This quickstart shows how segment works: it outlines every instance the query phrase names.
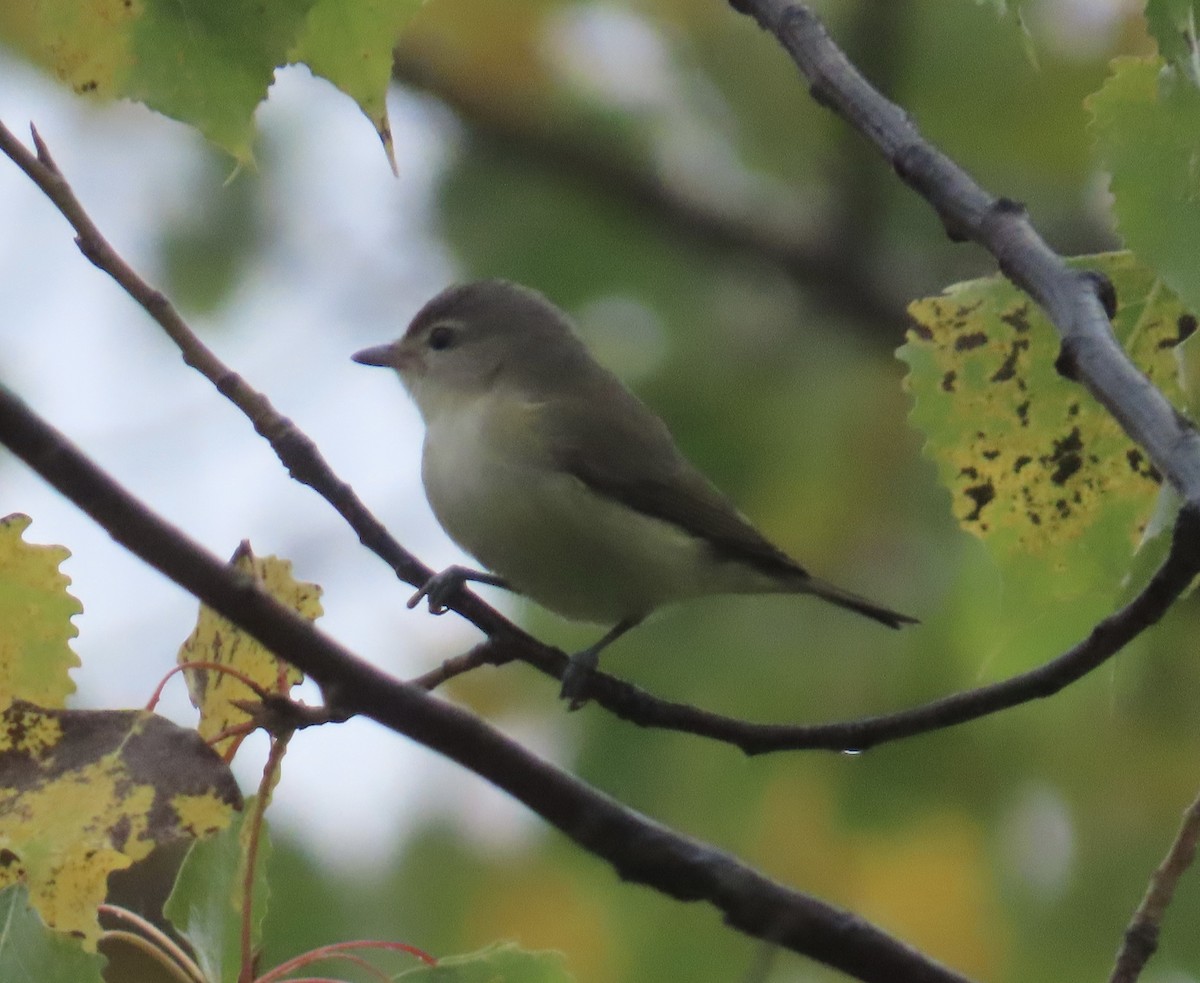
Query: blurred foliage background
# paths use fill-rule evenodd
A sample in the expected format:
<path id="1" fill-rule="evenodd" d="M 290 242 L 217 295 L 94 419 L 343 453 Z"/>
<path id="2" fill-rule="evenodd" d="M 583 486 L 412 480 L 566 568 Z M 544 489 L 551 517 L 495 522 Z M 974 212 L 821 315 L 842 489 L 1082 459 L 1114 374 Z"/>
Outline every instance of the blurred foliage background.
<path id="1" fill-rule="evenodd" d="M 541 289 L 574 314 L 593 349 L 666 418 L 686 452 L 778 543 L 818 573 L 922 619 L 922 626 L 896 635 L 803 599 L 717 599 L 668 612 L 626 638 L 606 656 L 606 668 L 666 697 L 753 720 L 807 722 L 880 714 L 1031 668 L 1079 638 L 1108 608 L 1108 598 L 1084 598 L 1068 608 L 1045 599 L 1037 583 L 1003 584 L 979 544 L 957 528 L 907 415 L 895 348 L 903 341 L 907 301 L 994 268 L 977 249 L 950 244 L 933 216 L 847 128 L 815 104 L 777 43 L 718 0 L 429 0 L 397 50 L 396 83 L 438 117 L 447 145 L 430 199 L 405 219 L 425 223 L 461 279 L 504 275 Z M 546 681 L 517 665 L 455 681 L 447 693 L 520 736 L 530 735 L 587 781 L 665 823 L 740 855 L 786 883 L 852 909 L 967 974 L 991 982 L 1105 978 L 1127 921 L 1200 781 L 1194 600 L 1109 665 L 1055 697 L 976 723 L 856 755 L 779 754 L 753 759 L 697 738 L 641 731 L 592 708 L 565 718 Z M 538 823 L 495 833 L 435 809 L 397 834 L 394 851 L 351 878 L 339 877 L 304 847 L 276 844 L 268 960 L 343 937 L 400 937 L 434 953 L 468 951 L 501 937 L 566 952 L 578 980 L 623 983 L 675 980 L 821 981 L 834 975 L 790 954 L 772 954 L 723 927 L 710 909 L 682 906 L 630 885 Z M 1022 26 L 990 5 L 942 0 L 826 0 L 817 6 L 834 36 L 868 77 L 992 191 L 1024 201 L 1049 242 L 1067 255 L 1115 248 L 1102 177 L 1092 162 L 1082 100 L 1100 86 L 1112 55 L 1151 50 L 1136 3 L 1054 0 L 1025 5 Z M 275 162 L 270 144 L 260 148 L 260 169 L 225 184 L 218 156 L 196 189 L 202 205 L 165 222 L 158 246 L 168 289 L 193 313 L 218 311 L 269 240 Z M 1146 981 L 1200 980 L 1200 883 L 1186 878 Z M 566 647 L 593 635 L 527 607 L 520 614 L 535 632 Z M 403 182 L 407 148 L 395 148 Z M 429 274 L 414 257 L 413 280 Z"/>

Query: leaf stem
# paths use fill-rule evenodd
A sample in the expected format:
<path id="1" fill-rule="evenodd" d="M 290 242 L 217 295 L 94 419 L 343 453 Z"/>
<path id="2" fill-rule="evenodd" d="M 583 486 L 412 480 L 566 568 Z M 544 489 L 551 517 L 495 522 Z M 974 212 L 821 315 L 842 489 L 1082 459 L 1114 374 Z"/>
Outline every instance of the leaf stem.
<path id="1" fill-rule="evenodd" d="M 253 944 L 253 888 L 266 806 L 269 802 L 291 734 L 287 733 L 273 736 L 249 822 L 246 849 L 242 907 L 241 942 L 242 963 L 238 983 L 253 983 L 255 971 L 255 954 Z"/>
<path id="2" fill-rule="evenodd" d="M 370 948 L 404 952 L 432 966 L 437 964 L 437 959 L 420 949 L 405 943 L 379 940 L 356 940 L 323 946 L 305 953 L 281 964 L 259 977 L 256 983 L 274 983 L 293 970 L 319 960 L 338 956 L 345 958 L 346 950 Z"/>
<path id="3" fill-rule="evenodd" d="M 233 676 L 250 688 L 261 700 L 266 700 L 268 692 L 258 685 L 251 677 L 228 665 L 206 660 L 190 660 L 181 663 L 173 668 L 162 677 L 146 706 L 146 711 L 154 711 L 161 697 L 167 683 L 174 675 L 188 669 L 207 669 Z"/>
<path id="4" fill-rule="evenodd" d="M 145 936 L 141 936 L 121 930 L 109 930 L 103 933 L 102 938 L 119 938 L 132 944 L 146 943 L 144 947 L 153 948 L 159 955 L 155 957 L 165 962 L 168 956 L 174 965 L 185 972 L 192 983 L 207 983 L 202 970 L 181 946 L 167 934 L 146 918 L 124 907 L 108 903 L 101 903 L 98 907 L 98 912 L 124 921 L 137 927 Z"/>

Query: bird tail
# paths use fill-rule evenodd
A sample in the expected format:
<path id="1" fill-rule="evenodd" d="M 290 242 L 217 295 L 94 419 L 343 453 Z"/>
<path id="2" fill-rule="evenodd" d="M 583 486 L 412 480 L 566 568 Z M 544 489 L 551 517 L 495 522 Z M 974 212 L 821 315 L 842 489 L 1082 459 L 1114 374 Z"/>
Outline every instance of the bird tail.
<path id="1" fill-rule="evenodd" d="M 878 605 L 863 597 L 816 578 L 808 577 L 798 589 L 804 592 L 813 594 L 841 607 L 858 613 L 894 629 L 898 629 L 907 624 L 918 624 L 919 620 Z"/>

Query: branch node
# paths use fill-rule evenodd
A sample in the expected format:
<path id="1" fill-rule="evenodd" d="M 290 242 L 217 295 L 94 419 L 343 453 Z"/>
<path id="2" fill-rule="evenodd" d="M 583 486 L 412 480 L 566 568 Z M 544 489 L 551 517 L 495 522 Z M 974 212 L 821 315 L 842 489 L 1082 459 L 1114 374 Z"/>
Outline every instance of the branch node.
<path id="1" fill-rule="evenodd" d="M 73 241 L 84 257 L 93 265 L 103 270 L 104 266 L 98 245 L 94 239 L 90 236 L 80 234 L 75 236 Z"/>
<path id="2" fill-rule="evenodd" d="M 996 215 L 1007 216 L 1011 215 L 1023 218 L 1027 216 L 1027 209 L 1024 203 L 1006 196 L 1002 196 L 994 200 L 990 210 Z"/>
<path id="3" fill-rule="evenodd" d="M 159 289 L 149 288 L 146 294 L 145 301 L 145 307 L 152 318 L 160 323 L 174 311 L 170 299 Z"/>
<path id="4" fill-rule="evenodd" d="M 821 107 L 833 111 L 836 107 L 828 88 L 823 81 L 814 81 L 809 87 L 809 93 L 814 102 Z"/>
<path id="5" fill-rule="evenodd" d="M 1054 364 L 1055 371 L 1066 380 L 1073 382 L 1079 382 L 1079 376 L 1077 360 L 1073 350 L 1072 338 L 1064 340 Z"/>
<path id="6" fill-rule="evenodd" d="M 915 182 L 925 156 L 922 146 L 918 143 L 908 142 L 898 149 L 891 157 L 891 166 L 902 182 L 911 187 Z"/>
<path id="7" fill-rule="evenodd" d="M 1118 306 L 1118 296 L 1114 285 L 1109 277 L 1100 271 L 1092 270 L 1082 271 L 1081 276 L 1090 283 L 1107 316 L 1110 321 L 1116 317 Z"/>
<path id="8" fill-rule="evenodd" d="M 220 394 L 232 400 L 233 395 L 238 391 L 242 383 L 241 376 L 236 372 L 228 369 L 211 380 L 213 384 Z"/>
<path id="9" fill-rule="evenodd" d="M 62 176 L 47 147 L 35 125 L 31 122 L 30 127 L 31 136 L 36 152 L 38 161 L 50 172 L 57 177 Z"/>
<path id="10" fill-rule="evenodd" d="M 1136 960 L 1138 964 L 1145 965 L 1157 950 L 1160 932 L 1159 926 L 1146 923 L 1141 923 L 1130 927 L 1124 932 L 1126 947 L 1131 959 Z"/>

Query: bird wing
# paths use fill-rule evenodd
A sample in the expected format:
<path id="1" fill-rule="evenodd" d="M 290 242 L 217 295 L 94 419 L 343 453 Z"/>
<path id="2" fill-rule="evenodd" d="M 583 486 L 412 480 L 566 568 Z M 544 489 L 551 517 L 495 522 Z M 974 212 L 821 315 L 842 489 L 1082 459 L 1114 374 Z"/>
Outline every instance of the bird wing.
<path id="1" fill-rule="evenodd" d="M 583 391 L 555 401 L 552 413 L 547 413 L 540 422 L 549 434 L 549 446 L 554 466 L 575 476 L 595 493 L 617 501 L 644 514 L 669 523 L 706 542 L 718 558 L 742 562 L 775 576 L 806 578 L 808 573 L 785 553 L 766 539 L 701 472 L 682 455 L 663 421 L 620 384 L 595 392 Z M 594 401 L 603 398 L 606 411 L 598 412 Z"/>

